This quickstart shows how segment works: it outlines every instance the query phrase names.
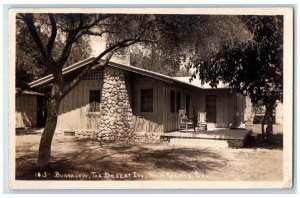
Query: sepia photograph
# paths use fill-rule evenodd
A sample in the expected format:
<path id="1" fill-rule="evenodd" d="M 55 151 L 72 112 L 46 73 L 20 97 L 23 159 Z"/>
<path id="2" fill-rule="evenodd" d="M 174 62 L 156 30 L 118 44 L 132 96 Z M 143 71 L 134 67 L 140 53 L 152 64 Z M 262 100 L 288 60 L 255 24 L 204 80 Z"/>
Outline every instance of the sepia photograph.
<path id="1" fill-rule="evenodd" d="M 243 188 L 291 188 L 293 184 L 292 172 L 293 132 L 293 8 L 264 8 L 256 9 L 236 8 L 136 9 L 132 8 L 108 9 L 57 9 L 10 9 L 9 50 L 9 68 L 10 72 L 9 93 L 10 130 L 9 135 L 10 189 L 68 188 L 93 189 L 113 188 L 126 189 L 198 189 L 225 188 L 230 189 Z"/>

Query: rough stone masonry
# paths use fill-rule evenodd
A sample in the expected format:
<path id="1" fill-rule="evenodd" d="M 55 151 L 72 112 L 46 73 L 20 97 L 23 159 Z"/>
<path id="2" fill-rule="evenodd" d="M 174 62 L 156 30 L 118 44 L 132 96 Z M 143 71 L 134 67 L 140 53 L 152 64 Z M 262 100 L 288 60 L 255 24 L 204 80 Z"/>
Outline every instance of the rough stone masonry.
<path id="1" fill-rule="evenodd" d="M 106 66 L 104 70 L 104 79 L 102 92 L 101 105 L 101 116 L 100 127 L 96 138 L 100 141 L 117 141 L 115 140 L 124 141 L 128 141 L 132 138 L 133 132 L 132 108 L 131 105 L 131 94 L 130 83 L 129 79 L 128 72 L 117 68 Z"/>

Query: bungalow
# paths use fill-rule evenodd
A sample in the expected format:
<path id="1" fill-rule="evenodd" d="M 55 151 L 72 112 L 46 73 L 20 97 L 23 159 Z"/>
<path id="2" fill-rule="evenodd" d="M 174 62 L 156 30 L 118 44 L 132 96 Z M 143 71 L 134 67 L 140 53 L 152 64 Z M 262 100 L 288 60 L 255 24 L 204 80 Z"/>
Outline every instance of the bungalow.
<path id="1" fill-rule="evenodd" d="M 150 136 L 156 138 L 163 133 L 178 131 L 179 127 L 179 110 L 185 110 L 188 117 L 193 117 L 194 112 L 206 112 L 206 120 L 208 124 L 208 128 L 217 127 L 225 128 L 231 126 L 239 126 L 244 120 L 244 97 L 236 93 L 226 85 L 220 85 L 217 89 L 213 89 L 206 84 L 203 85 L 195 80 L 190 83 L 187 77 L 172 77 L 124 64 L 120 64 L 115 62 L 111 62 L 106 66 L 98 69 L 94 71 L 87 76 L 63 98 L 59 108 L 59 114 L 57 126 L 57 133 L 74 134 L 80 136 L 87 136 L 101 140 L 122 140 L 137 137 L 147 138 Z M 89 58 L 63 69 L 63 74 L 66 81 L 70 80 L 95 58 Z M 50 85 L 53 77 L 49 75 L 40 79 L 30 83 L 30 87 L 44 87 Z"/>

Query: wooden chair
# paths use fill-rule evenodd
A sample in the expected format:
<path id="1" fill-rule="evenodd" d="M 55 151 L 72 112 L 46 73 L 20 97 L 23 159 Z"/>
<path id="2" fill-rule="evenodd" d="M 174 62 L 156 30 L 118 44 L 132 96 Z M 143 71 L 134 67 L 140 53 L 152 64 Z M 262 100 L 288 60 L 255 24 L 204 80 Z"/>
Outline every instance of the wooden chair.
<path id="1" fill-rule="evenodd" d="M 193 121 L 189 121 L 191 120 L 187 117 L 186 112 L 186 110 L 179 110 L 179 118 L 178 125 L 179 131 L 183 131 L 187 132 L 188 128 L 194 128 L 194 124 Z"/>
<path id="2" fill-rule="evenodd" d="M 198 112 L 198 120 L 197 127 L 197 131 L 202 130 L 207 130 L 207 124 L 206 120 L 207 122 L 206 117 L 206 112 Z"/>

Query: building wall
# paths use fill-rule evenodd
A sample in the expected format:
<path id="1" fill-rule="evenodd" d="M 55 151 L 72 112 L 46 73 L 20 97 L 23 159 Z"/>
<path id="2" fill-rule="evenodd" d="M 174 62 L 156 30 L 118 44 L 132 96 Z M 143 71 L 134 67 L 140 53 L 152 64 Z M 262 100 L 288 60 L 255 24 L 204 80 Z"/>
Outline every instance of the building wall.
<path id="1" fill-rule="evenodd" d="M 191 109 L 192 103 L 192 95 L 186 87 L 180 85 L 176 85 L 167 83 L 164 83 L 163 92 L 163 98 L 164 108 L 162 109 L 164 113 L 164 118 L 163 120 L 165 132 L 177 131 L 178 129 L 179 116 L 178 112 L 176 108 L 177 100 L 176 94 L 180 92 L 181 97 L 180 102 L 180 108 L 178 109 L 186 109 L 186 94 L 190 94 L 190 107 L 188 111 L 186 111 L 190 114 L 186 116 L 191 117 L 192 113 Z M 171 91 L 174 91 L 175 95 L 175 112 L 171 112 L 170 101 L 170 97 Z"/>
<path id="2" fill-rule="evenodd" d="M 181 95 L 180 104 L 180 109 L 186 109 L 186 95 L 189 94 L 190 98 L 189 113 L 188 117 L 192 119 L 194 111 L 197 115 L 200 112 L 206 112 L 206 108 L 205 99 L 206 95 L 216 95 L 217 98 L 216 103 L 216 123 L 208 123 L 209 128 L 219 127 L 220 128 L 225 128 L 230 126 L 237 127 L 241 125 L 244 121 L 245 98 L 241 94 L 232 93 L 229 89 L 209 90 L 201 90 L 176 84 L 172 84 L 145 77 L 135 79 L 133 84 L 134 88 L 133 96 L 134 98 L 133 112 L 134 116 L 134 131 L 139 132 L 169 132 L 178 130 L 178 112 L 176 108 L 173 114 L 170 110 L 170 92 L 174 90 L 175 96 L 175 104 L 177 103 L 177 99 L 176 95 L 178 91 Z M 154 88 L 154 112 L 147 114 L 139 112 L 140 105 L 140 88 Z"/>
<path id="3" fill-rule="evenodd" d="M 59 114 L 56 131 L 59 132 L 66 132 L 64 131 L 76 132 L 79 134 L 86 134 L 86 132 L 93 131 L 93 136 L 99 140 L 107 140 L 109 141 L 117 139 L 125 139 L 133 132 L 133 120 L 131 104 L 131 90 L 128 73 L 126 71 L 111 67 L 106 67 L 99 71 L 88 76 L 69 92 L 63 99 L 59 108 Z M 101 95 L 100 112 L 90 112 L 89 95 L 90 90 L 100 90 Z"/>
<path id="4" fill-rule="evenodd" d="M 103 104 L 103 97 L 101 101 L 101 111 L 99 114 L 89 113 L 89 90 L 93 90 L 97 89 L 101 90 L 102 98 L 105 91 L 103 89 L 104 80 L 102 70 L 102 75 L 97 75 L 101 77 L 94 79 L 87 79 L 83 80 L 65 96 L 60 105 L 59 112 L 59 116 L 57 126 L 57 130 L 63 131 L 92 130 L 97 130 L 101 128 L 100 123 L 102 118 L 106 118 L 102 114 L 103 105 L 110 106 L 115 106 L 115 104 Z M 133 131 L 138 132 L 163 132 L 163 112 L 159 111 L 164 107 L 162 95 L 163 87 L 163 82 L 147 77 L 133 77 L 127 80 L 131 86 L 128 90 L 131 97 L 130 102 L 132 106 L 132 115 L 131 115 L 133 127 Z M 154 88 L 154 113 L 144 113 L 140 112 L 140 88 Z M 120 90 L 114 90 L 115 95 L 120 94 Z M 119 74 L 114 76 L 115 79 Z M 116 87 L 120 86 L 119 82 Z M 111 96 L 107 96 L 107 98 L 111 98 Z M 111 86 L 109 89 L 113 90 Z"/>
<path id="5" fill-rule="evenodd" d="M 100 120 L 100 111 L 98 114 L 89 112 L 89 90 L 102 90 L 103 84 L 103 72 L 102 70 L 96 75 L 90 75 L 82 81 L 76 86 L 65 96 L 61 102 L 59 109 L 59 115 L 56 129 L 65 131 L 88 130 L 95 130 L 99 128 Z"/>
<path id="6" fill-rule="evenodd" d="M 133 92 L 133 106 L 134 128 L 134 132 L 158 132 L 160 133 L 174 131 L 178 130 L 178 112 L 175 107 L 175 112 L 171 112 L 170 107 L 170 92 L 174 90 L 175 96 L 175 105 L 177 104 L 177 99 L 176 94 L 180 92 L 180 109 L 185 109 L 185 103 L 186 105 L 185 97 L 186 93 L 189 93 L 187 89 L 183 86 L 176 84 L 172 84 L 151 78 L 142 76 L 133 78 L 132 82 Z M 140 112 L 141 104 L 141 89 L 149 89 L 153 89 L 154 96 L 153 107 L 153 112 L 146 113 Z M 190 115 L 192 111 L 192 108 L 190 108 Z M 193 96 L 190 94 L 191 98 Z"/>
<path id="7" fill-rule="evenodd" d="M 216 123 L 208 123 L 208 128 L 214 128 L 212 127 L 223 128 L 227 128 L 230 124 L 235 127 L 240 125 L 244 120 L 244 112 L 243 114 L 244 106 L 244 101 L 245 101 L 244 97 L 238 94 L 232 93 L 229 89 L 209 90 L 202 90 L 200 91 L 196 89 L 192 91 L 192 102 L 194 111 L 199 112 L 206 112 L 206 95 L 216 95 Z"/>
<path id="8" fill-rule="evenodd" d="M 16 128 L 25 127 L 31 127 L 36 126 L 37 118 L 37 96 L 33 95 L 23 95 L 17 94 L 16 97 Z"/>
<path id="9" fill-rule="evenodd" d="M 164 107 L 163 100 L 163 84 L 161 81 L 148 77 L 136 76 L 131 79 L 132 91 L 133 92 L 132 97 L 133 114 L 134 132 L 164 132 L 163 123 L 163 112 L 160 110 Z M 153 112 L 141 112 L 141 89 L 153 89 Z"/>
<path id="10" fill-rule="evenodd" d="M 107 126 L 115 126 L 110 120 L 112 112 L 103 113 L 102 110 L 106 110 L 112 108 L 112 111 L 117 111 L 116 106 L 120 101 L 116 103 L 109 100 L 115 98 L 117 101 L 120 93 L 127 96 L 123 102 L 128 111 L 119 110 L 119 116 L 115 116 L 114 120 L 124 115 L 126 116 L 121 119 L 132 125 L 133 132 L 151 132 L 160 133 L 174 131 L 178 131 L 178 112 L 176 108 L 174 114 L 170 110 L 170 93 L 173 89 L 175 93 L 175 105 L 177 101 L 176 93 L 180 93 L 180 109 L 186 109 L 186 95 L 189 94 L 190 98 L 189 114 L 188 117 L 193 117 L 193 112 L 205 112 L 206 108 L 205 99 L 206 95 L 216 95 L 217 99 L 216 110 L 216 123 L 210 123 L 209 127 L 227 127 L 231 124 L 238 127 L 244 119 L 244 97 L 231 93 L 229 89 L 217 90 L 201 90 L 179 84 L 172 84 L 151 78 L 135 74 L 131 74 L 119 69 L 114 69 L 113 75 L 110 75 L 112 81 L 119 81 L 114 84 L 109 85 L 110 95 L 103 96 L 104 92 L 103 87 L 104 81 L 103 74 L 103 70 L 99 71 L 97 75 L 91 76 L 83 80 L 72 90 L 65 96 L 60 105 L 59 112 L 59 116 L 57 126 L 57 130 L 69 131 L 88 130 L 101 130 L 104 135 Z M 96 89 L 101 90 L 102 96 L 101 105 L 101 112 L 97 113 L 89 113 L 89 90 L 94 90 Z M 153 88 L 153 112 L 141 112 L 141 89 L 146 89 Z M 126 93 L 118 89 L 121 86 L 126 89 Z M 124 130 L 124 127 L 119 126 L 118 130 Z M 104 105 L 103 98 L 107 99 Z M 129 102 L 130 106 L 126 103 Z"/>
<path id="11" fill-rule="evenodd" d="M 57 131 L 84 131 L 88 130 L 92 131 L 101 129 L 105 130 L 106 126 L 111 122 L 104 118 L 110 117 L 106 112 L 105 116 L 102 111 L 105 106 L 109 109 L 116 106 L 116 104 L 104 104 L 105 93 L 105 89 L 103 89 L 105 82 L 103 75 L 103 69 L 102 74 L 95 78 L 87 78 L 83 80 L 66 95 L 60 104 L 58 121 L 57 126 Z M 164 132 L 163 123 L 163 112 L 159 111 L 164 107 L 162 95 L 163 87 L 163 82 L 147 77 L 129 77 L 127 72 L 127 82 L 128 86 L 127 93 L 131 97 L 129 102 L 132 106 L 132 114 L 125 116 L 132 119 L 133 132 Z M 154 113 L 144 113 L 140 112 L 140 88 L 154 88 Z M 94 90 L 97 89 L 101 90 L 102 97 L 100 107 L 101 105 L 101 111 L 97 114 L 93 113 L 89 113 L 89 90 Z M 114 89 L 112 84 L 108 89 L 110 89 L 116 94 L 112 95 L 107 95 L 106 99 L 116 97 L 121 94 L 119 88 L 122 83 L 118 82 Z M 111 77 L 119 79 L 120 73 L 114 73 Z M 119 115 L 125 114 L 120 111 Z M 122 72 L 124 70 L 115 69 Z"/>

